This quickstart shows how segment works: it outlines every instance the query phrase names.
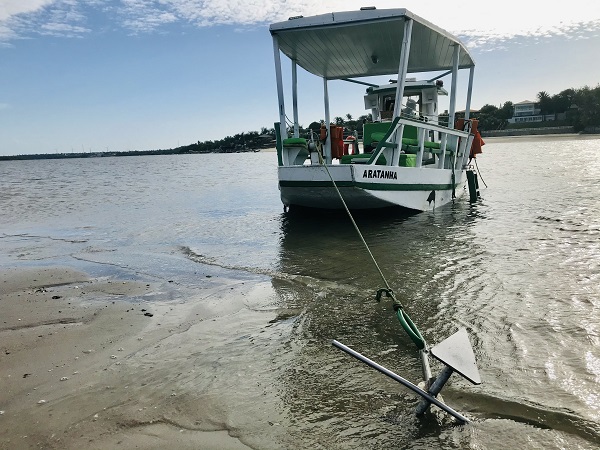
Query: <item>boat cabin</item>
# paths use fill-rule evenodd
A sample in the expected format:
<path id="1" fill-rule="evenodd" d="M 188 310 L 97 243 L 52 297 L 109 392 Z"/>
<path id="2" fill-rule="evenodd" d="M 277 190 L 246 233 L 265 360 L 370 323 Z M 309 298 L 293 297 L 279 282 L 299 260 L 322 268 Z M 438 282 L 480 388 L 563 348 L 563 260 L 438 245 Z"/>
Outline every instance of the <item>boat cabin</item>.
<path id="1" fill-rule="evenodd" d="M 443 87 L 443 83 L 441 80 L 431 81 L 417 81 L 416 78 L 410 78 L 405 81 L 404 93 L 402 102 L 405 107 L 401 110 L 401 114 L 406 117 L 418 118 L 427 122 L 438 123 L 438 96 L 443 95 L 447 96 L 448 92 Z M 387 121 L 392 121 L 395 103 L 397 86 L 397 80 L 390 80 L 390 85 L 374 86 L 367 88 L 367 92 L 364 98 L 365 109 L 370 110 L 373 122 Z"/>

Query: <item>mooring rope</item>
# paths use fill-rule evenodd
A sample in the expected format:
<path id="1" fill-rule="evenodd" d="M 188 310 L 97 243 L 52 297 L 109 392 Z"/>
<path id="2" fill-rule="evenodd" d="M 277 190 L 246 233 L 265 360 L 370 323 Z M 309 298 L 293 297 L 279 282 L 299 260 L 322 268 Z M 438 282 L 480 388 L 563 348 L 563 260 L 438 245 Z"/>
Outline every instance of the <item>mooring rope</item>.
<path id="1" fill-rule="evenodd" d="M 319 162 L 325 169 L 359 237 L 372 260 L 383 281 L 385 288 L 377 290 L 376 300 L 379 302 L 383 294 L 392 299 L 394 309 L 401 325 L 411 339 L 420 351 L 426 348 L 426 344 L 425 340 L 414 323 L 404 309 L 403 305 L 396 297 L 386 278 L 369 247 L 360 230 L 327 166 L 324 161 L 321 150 L 317 147 L 317 153 L 319 157 Z"/>
<path id="2" fill-rule="evenodd" d="M 481 178 L 481 180 L 485 186 L 487 188 L 488 188 L 487 184 L 485 182 L 482 176 L 479 168 L 478 167 L 477 160 L 476 158 L 472 158 L 474 159 L 476 168 L 480 178 Z"/>

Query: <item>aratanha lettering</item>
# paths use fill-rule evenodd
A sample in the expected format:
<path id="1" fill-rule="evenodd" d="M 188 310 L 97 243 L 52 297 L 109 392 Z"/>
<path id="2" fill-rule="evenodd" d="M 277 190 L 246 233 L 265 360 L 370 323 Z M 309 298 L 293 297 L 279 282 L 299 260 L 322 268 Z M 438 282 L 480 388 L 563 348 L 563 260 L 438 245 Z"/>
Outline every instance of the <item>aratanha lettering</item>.
<path id="1" fill-rule="evenodd" d="M 364 178 L 370 178 L 389 179 L 393 179 L 397 180 L 397 172 L 388 170 L 382 170 L 378 169 L 376 170 L 372 170 L 368 169 L 370 170 L 364 170 L 363 177 Z"/>

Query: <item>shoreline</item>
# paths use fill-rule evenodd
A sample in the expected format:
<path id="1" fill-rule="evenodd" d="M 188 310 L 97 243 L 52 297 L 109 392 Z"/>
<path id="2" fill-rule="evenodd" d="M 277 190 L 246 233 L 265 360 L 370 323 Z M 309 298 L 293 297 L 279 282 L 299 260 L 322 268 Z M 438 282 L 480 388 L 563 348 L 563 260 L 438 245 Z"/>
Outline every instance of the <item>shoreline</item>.
<path id="1" fill-rule="evenodd" d="M 257 149 L 236 151 L 224 151 L 178 152 L 174 150 L 129 151 L 96 152 L 92 153 L 85 153 L 33 154 L 11 155 L 0 155 L 0 161 L 24 161 L 35 160 L 68 159 L 107 158 L 115 157 L 144 156 L 169 156 L 192 155 L 220 154 L 243 153 L 256 153 L 275 152 L 277 148 L 271 147 L 262 147 Z M 569 139 L 577 138 L 586 139 L 596 139 L 600 138 L 600 134 L 594 133 L 557 133 L 555 134 L 534 134 L 503 136 L 482 136 L 484 141 L 493 140 L 499 142 L 503 140 L 523 139 L 538 140 Z"/>
<path id="2" fill-rule="evenodd" d="M 529 141 L 545 141 L 568 140 L 595 140 L 600 139 L 600 134 L 565 133 L 565 134 L 528 135 L 512 136 L 503 136 L 483 137 L 483 139 L 486 143 L 490 142 L 498 143 L 502 143 L 520 141 L 528 142 Z"/>
<path id="3" fill-rule="evenodd" d="M 159 448 L 170 445 L 180 448 L 248 449 L 226 425 L 202 418 L 191 424 L 176 414 L 177 406 L 172 400 L 158 399 L 154 390 L 143 369 L 143 361 L 155 358 L 157 366 L 162 362 L 152 354 L 175 334 L 184 332 L 194 324 L 211 323 L 224 313 L 199 302 L 189 301 L 175 309 L 172 302 L 145 301 L 146 297 L 161 294 L 162 287 L 157 283 L 111 279 L 95 279 L 82 272 L 66 267 L 17 268 L 0 271 L 0 307 L 3 311 L 0 329 L 0 448 L 109 448 L 117 446 L 144 448 Z M 198 296 L 211 295 L 208 288 Z M 224 288 L 221 279 L 218 289 Z"/>

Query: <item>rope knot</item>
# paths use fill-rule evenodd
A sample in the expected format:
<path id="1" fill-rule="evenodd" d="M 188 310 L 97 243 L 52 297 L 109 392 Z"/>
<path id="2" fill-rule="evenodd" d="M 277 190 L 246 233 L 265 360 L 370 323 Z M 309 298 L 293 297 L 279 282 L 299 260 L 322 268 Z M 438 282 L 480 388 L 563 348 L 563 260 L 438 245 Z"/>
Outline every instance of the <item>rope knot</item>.
<path id="1" fill-rule="evenodd" d="M 382 288 L 377 291 L 376 299 L 379 303 L 384 293 L 386 297 L 393 299 L 393 308 L 396 313 L 398 310 L 402 310 L 403 308 L 402 304 L 397 300 L 394 293 L 392 289 L 388 288 Z"/>
<path id="2" fill-rule="evenodd" d="M 376 298 L 377 302 L 380 302 L 383 294 L 385 293 L 386 297 L 392 298 L 395 299 L 394 296 L 393 291 L 394 290 L 385 288 L 381 288 L 377 290 Z"/>

